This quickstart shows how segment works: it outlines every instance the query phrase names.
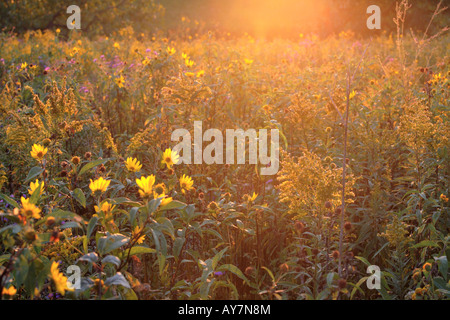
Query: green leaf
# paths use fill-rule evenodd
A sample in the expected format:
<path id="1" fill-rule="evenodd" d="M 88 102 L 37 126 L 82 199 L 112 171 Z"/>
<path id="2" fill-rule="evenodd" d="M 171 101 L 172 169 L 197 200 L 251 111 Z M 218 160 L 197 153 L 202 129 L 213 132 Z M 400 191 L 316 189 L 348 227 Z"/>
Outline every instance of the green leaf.
<path id="1" fill-rule="evenodd" d="M 181 252 L 183 246 L 185 242 L 185 239 L 183 238 L 177 237 L 174 242 L 173 247 L 173 253 L 174 257 L 178 258 Z"/>
<path id="2" fill-rule="evenodd" d="M 96 263 L 98 261 L 98 257 L 97 253 L 93 252 L 91 252 L 79 258 L 78 261 L 83 261 L 91 263 Z"/>
<path id="3" fill-rule="evenodd" d="M 0 198 L 7 202 L 9 204 L 16 208 L 19 208 L 19 206 L 17 202 L 8 196 L 2 193 L 0 193 Z"/>
<path id="4" fill-rule="evenodd" d="M 415 248 L 430 247 L 439 247 L 439 246 L 436 242 L 429 240 L 424 240 L 419 243 L 411 247 Z"/>
<path id="5" fill-rule="evenodd" d="M 272 272 L 272 271 L 267 268 L 263 266 L 262 269 L 266 270 L 266 271 L 269 275 L 273 282 L 275 282 L 275 278 Z"/>
<path id="6" fill-rule="evenodd" d="M 83 192 L 80 188 L 78 188 L 74 190 L 73 193 L 74 198 L 78 201 L 83 208 L 86 208 L 86 200 L 85 196 Z"/>
<path id="7" fill-rule="evenodd" d="M 41 174 L 44 170 L 43 168 L 36 166 L 37 167 L 33 167 L 29 172 L 27 177 L 24 182 L 24 184 L 28 183 L 30 181 Z"/>
<path id="8" fill-rule="evenodd" d="M 117 198 L 111 199 L 110 203 L 113 205 L 124 204 L 129 205 L 133 207 L 140 207 L 141 205 L 139 202 L 133 201 L 127 198 L 123 197 L 121 197 Z"/>
<path id="9" fill-rule="evenodd" d="M 131 248 L 130 252 L 130 256 L 131 256 L 139 254 L 152 253 L 156 253 L 156 251 L 155 249 L 141 246 L 135 246 Z"/>
<path id="10" fill-rule="evenodd" d="M 362 278 L 355 284 L 353 289 L 351 293 L 350 299 L 352 299 L 357 290 L 359 290 L 364 296 L 364 292 L 360 287 L 368 278 L 369 277 L 364 277 Z"/>
<path id="11" fill-rule="evenodd" d="M 87 227 L 86 238 L 89 239 L 98 221 L 98 217 L 92 217 L 89 222 Z"/>
<path id="12" fill-rule="evenodd" d="M 110 263 L 116 265 L 118 268 L 120 265 L 120 259 L 117 257 L 113 255 L 109 255 L 102 259 L 102 264 Z"/>
<path id="13" fill-rule="evenodd" d="M 165 205 L 160 207 L 159 210 L 163 211 L 167 210 L 178 209 L 182 209 L 186 207 L 186 204 L 175 200 L 174 200 L 169 203 Z"/>
<path id="14" fill-rule="evenodd" d="M 99 238 L 98 245 L 98 249 L 102 255 L 106 254 L 112 251 L 121 247 L 129 242 L 129 238 L 119 233 L 115 234 L 110 234 L 106 236 Z"/>
<path id="15" fill-rule="evenodd" d="M 228 271 L 234 274 L 247 283 L 249 283 L 249 281 L 242 272 L 239 268 L 232 264 L 224 264 L 217 268 L 217 271 Z M 271 272 L 271 271 L 264 267 L 261 267 L 267 270 L 272 276 L 273 278 L 273 274 Z M 274 278 L 273 279 L 274 281 Z"/>
<path id="16" fill-rule="evenodd" d="M 159 274 L 161 278 L 164 272 L 164 268 L 166 263 L 166 256 L 164 255 L 160 252 L 158 252 L 158 257 L 159 273 Z"/>
<path id="17" fill-rule="evenodd" d="M 213 257 L 212 262 L 212 266 L 213 270 L 215 269 L 218 263 L 222 258 L 224 254 L 228 249 L 228 247 L 226 247 L 223 249 Z"/>
<path id="18" fill-rule="evenodd" d="M 3 254 L 5 255 L 1 255 L 0 258 L 0 266 L 5 262 L 9 260 L 11 256 L 10 254 Z"/>
<path id="19" fill-rule="evenodd" d="M 101 164 L 103 164 L 110 160 L 110 158 L 106 158 L 108 159 L 98 159 L 90 162 L 83 166 L 78 174 L 80 176 L 91 169 Z"/>
<path id="20" fill-rule="evenodd" d="M 82 217 L 70 211 L 66 211 L 58 209 L 56 209 L 52 211 L 51 215 L 56 218 L 70 220 L 72 220 L 80 223 L 84 221 Z"/>
<path id="21" fill-rule="evenodd" d="M 355 256 L 355 258 L 361 261 L 368 266 L 372 265 L 366 258 L 359 256 Z"/>
<path id="22" fill-rule="evenodd" d="M 437 261 L 438 265 L 438 268 L 441 274 L 447 282 L 448 265 L 448 261 L 447 256 L 442 256 L 433 258 Z"/>
<path id="23" fill-rule="evenodd" d="M 115 276 L 110 277 L 105 280 L 105 285 L 109 286 L 114 285 L 119 285 L 129 289 L 131 289 L 131 288 L 128 282 L 123 275 L 119 272 L 117 272 Z"/>

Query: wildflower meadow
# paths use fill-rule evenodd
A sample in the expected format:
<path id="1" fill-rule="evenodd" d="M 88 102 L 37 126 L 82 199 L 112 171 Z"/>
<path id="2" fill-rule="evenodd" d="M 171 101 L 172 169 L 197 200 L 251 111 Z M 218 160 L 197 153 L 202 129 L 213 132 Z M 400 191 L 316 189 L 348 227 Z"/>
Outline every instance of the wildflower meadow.
<path id="1" fill-rule="evenodd" d="M 448 29 L 450 14 L 445 1 L 294 1 L 222 1 L 14 1 L 0 3 L 0 270 L 0 296 L 2 300 L 99 300 L 104 299 L 147 300 L 448 300 L 450 296 L 450 129 L 450 36 Z M 381 10 L 381 28 L 368 28 L 371 14 L 365 8 L 378 3 Z"/>

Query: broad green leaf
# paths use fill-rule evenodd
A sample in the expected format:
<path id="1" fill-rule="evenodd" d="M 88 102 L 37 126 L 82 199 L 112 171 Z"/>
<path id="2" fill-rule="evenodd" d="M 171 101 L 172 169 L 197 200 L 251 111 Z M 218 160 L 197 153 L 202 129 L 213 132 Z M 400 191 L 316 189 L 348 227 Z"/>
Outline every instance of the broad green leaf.
<path id="1" fill-rule="evenodd" d="M 185 239 L 183 238 L 177 237 L 174 242 L 173 247 L 173 253 L 174 257 L 178 258 L 181 252 L 183 246 L 185 242 Z"/>
<path id="2" fill-rule="evenodd" d="M 100 238 L 98 242 L 98 249 L 102 255 L 106 254 L 112 251 L 121 247 L 129 242 L 129 238 L 119 233 L 115 234 L 110 234 L 106 236 Z"/>
<path id="3" fill-rule="evenodd" d="M 411 247 L 415 248 L 430 247 L 439 247 L 439 246 L 436 242 L 429 240 L 424 240 L 419 243 Z"/>
<path id="4" fill-rule="evenodd" d="M 232 264 L 226 264 L 219 266 L 217 269 L 217 271 L 228 271 L 234 274 L 247 283 L 249 283 L 249 281 L 242 272 L 239 268 Z M 271 271 L 264 267 L 261 267 L 267 270 L 272 276 L 273 278 L 273 274 L 271 272 Z"/>
<path id="5" fill-rule="evenodd" d="M 169 203 L 165 205 L 160 207 L 159 210 L 163 211 L 167 210 L 178 209 L 182 209 L 186 207 L 186 204 L 175 200 L 174 200 Z"/>
<path id="6" fill-rule="evenodd" d="M 139 254 L 152 253 L 156 253 L 156 251 L 155 249 L 141 246 L 135 246 L 131 248 L 130 253 L 129 255 L 131 256 Z M 128 249 L 125 253 L 128 255 Z"/>
<path id="7" fill-rule="evenodd" d="M 36 166 L 37 167 L 33 167 L 29 172 L 27 177 L 24 182 L 24 184 L 28 183 L 29 182 L 33 179 L 41 174 L 44 170 L 43 168 Z"/>
<path id="8" fill-rule="evenodd" d="M 78 261 L 83 261 L 92 263 L 96 263 L 98 261 L 98 257 L 97 253 L 93 252 L 91 252 L 79 258 Z"/>
<path id="9" fill-rule="evenodd" d="M 223 249 L 214 256 L 212 260 L 212 269 L 215 270 L 217 265 L 222 258 L 224 254 L 228 249 L 228 247 L 226 247 Z"/>
<path id="10" fill-rule="evenodd" d="M 114 285 L 119 285 L 129 289 L 131 289 L 131 288 L 128 282 L 124 276 L 119 272 L 117 272 L 115 276 L 110 277 L 105 280 L 105 285 L 109 286 Z"/>
<path id="11" fill-rule="evenodd" d="M 118 268 L 120 265 L 120 259 L 117 257 L 113 255 L 109 255 L 102 259 L 102 264 L 110 263 L 116 265 Z"/>
<path id="12" fill-rule="evenodd" d="M 74 190 L 73 193 L 74 198 L 78 201 L 83 208 L 87 207 L 86 206 L 86 200 L 85 196 L 83 192 L 80 188 L 78 188 Z"/>
<path id="13" fill-rule="evenodd" d="M 16 208 L 19 208 L 19 206 L 17 202 L 15 200 L 8 196 L 2 193 L 0 193 L 0 198 L 7 202 L 9 204 Z"/>
<path id="14" fill-rule="evenodd" d="M 84 221 L 82 217 L 70 211 L 66 211 L 58 209 L 56 209 L 52 211 L 51 215 L 56 218 L 62 219 L 71 220 L 82 223 Z"/>
<path id="15" fill-rule="evenodd" d="M 98 221 L 98 217 L 92 217 L 89 222 L 87 227 L 86 238 L 89 239 Z"/>

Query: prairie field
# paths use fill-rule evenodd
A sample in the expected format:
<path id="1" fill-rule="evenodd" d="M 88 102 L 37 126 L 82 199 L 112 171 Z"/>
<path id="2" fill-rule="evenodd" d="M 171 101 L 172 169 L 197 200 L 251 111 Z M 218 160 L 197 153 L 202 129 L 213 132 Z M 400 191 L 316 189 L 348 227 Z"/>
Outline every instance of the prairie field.
<path id="1" fill-rule="evenodd" d="M 135 1 L 105 15 L 83 18 L 93 5 L 103 10 L 102 0 L 81 8 L 81 30 L 66 28 L 66 5 L 59 16 L 38 18 L 41 8 L 0 5 L 3 20 L 0 40 L 0 299 L 29 300 L 87 299 L 198 300 L 444 300 L 450 299 L 450 207 L 450 36 L 446 27 L 450 19 L 441 1 L 430 1 L 426 24 L 405 26 L 405 17 L 420 5 L 403 0 L 391 9 L 390 28 L 370 32 L 364 24 L 369 15 L 362 13 L 363 25 L 331 32 L 299 31 L 249 21 L 249 25 L 213 25 L 183 14 L 184 7 L 176 1 L 154 2 L 145 10 L 132 11 Z M 223 144 L 214 149 L 214 156 L 224 154 L 227 129 L 257 133 L 230 151 L 243 154 L 245 164 L 218 157 L 214 163 L 204 159 L 212 140 L 203 135 L 209 128 L 223 133 Z M 274 156 L 274 142 L 280 157 L 251 164 L 253 146 L 261 147 L 263 129 L 279 135 L 266 150 Z M 188 149 L 178 152 L 172 133 L 180 129 L 188 133 L 193 161 L 182 161 Z M 104 23 L 104 27 L 83 28 L 84 21 Z M 197 133 L 194 122 L 202 122 L 202 131 Z M 262 175 L 271 165 L 278 171 Z M 137 19 L 153 26 L 131 24 Z"/>

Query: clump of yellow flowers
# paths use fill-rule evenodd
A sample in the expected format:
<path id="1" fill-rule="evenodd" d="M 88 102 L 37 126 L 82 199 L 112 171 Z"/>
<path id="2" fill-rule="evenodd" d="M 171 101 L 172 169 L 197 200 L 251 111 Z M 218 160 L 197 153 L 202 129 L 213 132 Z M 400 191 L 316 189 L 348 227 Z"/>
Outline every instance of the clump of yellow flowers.
<path id="1" fill-rule="evenodd" d="M 396 247 L 397 248 L 399 247 L 408 241 L 411 240 L 406 237 L 408 233 L 407 228 L 407 224 L 401 221 L 398 215 L 394 215 L 392 222 L 388 224 L 386 232 L 381 234 L 381 236 L 385 237 L 388 241 L 392 247 Z"/>

